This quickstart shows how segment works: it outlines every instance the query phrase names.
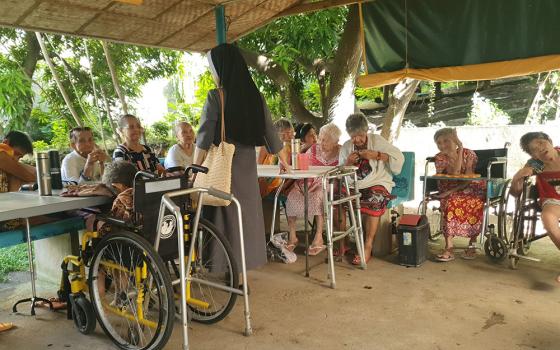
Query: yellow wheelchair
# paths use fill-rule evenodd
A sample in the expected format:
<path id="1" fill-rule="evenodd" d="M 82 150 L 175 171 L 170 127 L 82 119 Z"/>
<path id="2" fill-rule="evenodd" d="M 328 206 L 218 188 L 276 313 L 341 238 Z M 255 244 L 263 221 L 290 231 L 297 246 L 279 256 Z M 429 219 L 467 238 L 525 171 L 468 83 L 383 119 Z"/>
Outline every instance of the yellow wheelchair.
<path id="1" fill-rule="evenodd" d="M 138 172 L 134 184 L 134 219 L 130 222 L 125 222 L 109 217 L 99 217 L 110 225 L 111 232 L 103 234 L 97 231 L 85 233 L 82 238 L 79 256 L 70 255 L 63 259 L 61 285 L 58 297 L 67 301 L 68 315 L 81 333 L 88 334 L 96 328 L 96 319 L 108 337 L 121 349 L 162 349 L 171 335 L 176 314 L 183 312 L 181 306 L 180 279 L 171 280 L 170 275 L 175 274 L 178 278 L 179 252 L 176 215 L 167 213 L 160 219 L 158 215 L 161 198 L 165 193 L 189 188 L 187 176 L 156 179 L 152 174 Z M 193 226 L 194 210 L 188 196 L 174 197 L 174 202 L 181 210 L 185 246 L 189 247 L 192 239 L 197 243 L 190 253 L 188 276 L 185 293 L 186 314 L 190 319 L 204 323 L 214 323 L 224 318 L 234 306 L 239 285 L 239 273 L 228 241 L 211 223 L 201 219 Z M 196 233 L 192 228 L 196 225 Z"/>

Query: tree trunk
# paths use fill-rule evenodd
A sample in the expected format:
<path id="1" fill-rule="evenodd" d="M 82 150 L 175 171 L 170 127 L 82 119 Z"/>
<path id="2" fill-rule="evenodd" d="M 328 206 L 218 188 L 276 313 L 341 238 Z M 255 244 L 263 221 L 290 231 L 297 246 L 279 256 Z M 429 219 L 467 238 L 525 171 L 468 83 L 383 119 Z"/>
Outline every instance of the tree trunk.
<path id="1" fill-rule="evenodd" d="M 282 67 L 266 56 L 258 54 L 242 48 L 239 49 L 245 59 L 246 63 L 251 67 L 264 74 L 272 80 L 279 90 L 284 92 L 288 103 L 291 114 L 299 121 L 304 122 L 309 122 L 313 124 L 318 124 L 317 118 L 305 107 L 297 92 L 290 81 L 290 77 Z"/>
<path id="2" fill-rule="evenodd" d="M 102 40 L 101 42 L 111 76 L 114 88 L 117 95 L 121 103 L 124 114 L 128 114 L 128 107 L 120 86 L 113 61 L 106 41 Z"/>
<path id="3" fill-rule="evenodd" d="M 435 89 L 435 98 L 437 99 L 441 99 L 443 97 L 442 84 L 441 82 L 436 82 L 434 83 Z"/>
<path id="4" fill-rule="evenodd" d="M 29 85 L 31 89 L 33 81 L 33 76 L 36 69 L 37 63 L 40 58 L 40 47 L 36 37 L 33 32 L 25 31 L 26 52 L 25 57 L 23 61 L 22 65 L 24 72 L 29 79 Z M 30 119 L 33 106 L 33 94 L 30 94 L 27 98 L 26 108 L 23 113 L 23 117 L 27 123 Z"/>
<path id="5" fill-rule="evenodd" d="M 43 40 L 41 34 L 38 32 L 36 32 L 35 35 L 42 52 L 43 56 L 49 67 L 53 77 L 66 104 L 75 121 L 78 126 L 83 126 L 83 123 L 81 119 L 78 115 L 73 106 L 72 102 L 69 97 L 59 77 L 54 65 L 51 60 Z"/>
<path id="6" fill-rule="evenodd" d="M 351 5 L 347 20 L 333 63 L 328 66 L 333 68 L 330 73 L 329 86 L 324 89 L 324 101 L 321 100 L 323 117 L 318 118 L 306 108 L 297 91 L 293 86 L 287 72 L 270 58 L 242 48 L 240 50 L 248 65 L 259 72 L 266 75 L 286 97 L 290 112 L 294 118 L 301 122 L 309 122 L 318 127 L 334 120 L 337 125 L 342 126 L 348 115 L 354 112 L 355 105 L 354 88 L 362 51 L 359 32 L 359 13 L 357 5 Z"/>
<path id="7" fill-rule="evenodd" d="M 404 116 L 408 105 L 420 81 L 412 79 L 405 79 L 396 85 L 393 92 L 389 98 L 389 106 L 385 115 L 381 135 L 390 142 L 392 142 L 398 137 Z"/>
<path id="8" fill-rule="evenodd" d="M 552 72 L 548 72 L 544 79 L 542 81 L 538 80 L 538 88 L 528 112 L 527 116 L 525 120 L 524 124 L 539 124 L 541 117 L 538 115 L 539 111 L 540 103 L 543 98 L 543 94 L 547 83 Z M 540 74 L 539 77 L 540 79 Z"/>
<path id="9" fill-rule="evenodd" d="M 101 89 L 101 93 L 104 103 L 106 111 L 108 121 L 113 133 L 114 138 L 117 142 L 118 144 L 122 143 L 121 137 L 117 130 L 116 125 L 115 127 L 114 121 L 111 115 L 109 102 L 105 92 L 104 91 L 102 87 Z"/>
<path id="10" fill-rule="evenodd" d="M 349 10 L 346 22 L 332 66 L 334 67 L 331 72 L 326 105 L 327 110 L 323 110 L 326 122 L 332 121 L 344 131 L 345 121 L 350 114 L 354 113 L 355 101 L 354 91 L 360 60 L 362 56 L 362 47 L 360 41 L 360 24 L 359 9 L 358 5 L 352 5 Z"/>

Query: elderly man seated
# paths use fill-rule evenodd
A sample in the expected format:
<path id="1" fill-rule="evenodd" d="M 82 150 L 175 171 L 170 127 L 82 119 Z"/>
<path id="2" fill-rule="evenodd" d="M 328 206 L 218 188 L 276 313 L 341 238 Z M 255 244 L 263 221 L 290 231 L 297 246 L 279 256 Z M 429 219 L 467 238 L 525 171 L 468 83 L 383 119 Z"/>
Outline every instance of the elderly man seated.
<path id="1" fill-rule="evenodd" d="M 61 173 L 62 181 L 68 184 L 80 184 L 96 182 L 100 182 L 104 168 L 104 162 L 110 159 L 108 155 L 103 151 L 97 147 L 94 141 L 92 130 L 88 127 L 78 127 L 71 129 L 69 134 L 70 140 L 70 146 L 74 150 L 63 159 L 61 167 Z"/>

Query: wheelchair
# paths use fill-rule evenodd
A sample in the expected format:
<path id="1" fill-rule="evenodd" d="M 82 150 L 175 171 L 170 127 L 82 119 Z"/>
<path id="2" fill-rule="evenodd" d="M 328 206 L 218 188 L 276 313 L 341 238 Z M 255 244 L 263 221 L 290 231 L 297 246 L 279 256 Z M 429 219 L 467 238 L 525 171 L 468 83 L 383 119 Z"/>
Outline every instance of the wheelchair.
<path id="1" fill-rule="evenodd" d="M 158 216 L 163 196 L 168 192 L 192 188 L 188 180 L 189 172 L 208 172 L 205 167 L 193 166 L 187 169 L 184 176 L 157 178 L 153 174 L 142 172 L 136 174 L 134 183 L 133 218 L 130 223 L 99 214 L 97 218 L 109 224 L 110 232 L 85 232 L 82 239 L 79 256 L 66 256 L 62 263 L 61 287 L 58 294 L 61 299 L 67 301 L 68 318 L 73 320 L 78 330 L 84 334 L 89 334 L 96 328 L 96 319 L 107 336 L 121 349 L 162 349 L 171 335 L 176 314 L 186 312 L 189 319 L 208 324 L 217 322 L 226 317 L 235 304 L 237 294 L 233 291 L 239 287 L 237 264 L 233 260 L 232 249 L 227 239 L 212 223 L 196 216 L 197 222 L 193 220 L 195 212 L 200 213 L 189 196 L 178 196 L 173 199 L 173 204 L 180 209 L 184 246 L 178 244 L 178 223 L 175 215 L 163 210 L 163 219 Z M 180 256 L 185 256 L 184 260 L 189 260 L 188 280 L 185 289 L 175 288 L 181 283 L 178 265 L 182 264 Z M 185 246 L 191 246 L 191 241 L 197 243 L 188 256 L 183 255 Z M 171 275 L 177 278 L 172 282 Z M 181 307 L 184 300 L 186 307 Z"/>
<path id="2" fill-rule="evenodd" d="M 520 258 L 521 259 L 533 261 L 541 261 L 539 259 L 528 256 L 529 250 L 532 242 L 548 236 L 547 232 L 538 234 L 536 232 L 537 221 L 540 219 L 541 209 L 537 189 L 535 183 L 536 176 L 534 176 L 524 178 L 522 193 L 515 199 L 515 210 L 512 228 L 509 233 L 509 247 L 508 254 L 509 264 L 512 269 L 517 269 Z"/>
<path id="3" fill-rule="evenodd" d="M 512 227 L 515 208 L 515 202 L 510 195 L 511 179 L 507 179 L 507 158 L 509 143 L 503 148 L 479 150 L 475 150 L 478 160 L 475 170 L 475 174 L 481 174 L 477 179 L 486 180 L 486 193 L 484 213 L 480 243 L 483 243 L 485 254 L 492 262 L 502 262 L 508 255 L 509 233 Z M 423 182 L 423 198 L 418 208 L 418 213 L 425 215 L 431 208 L 430 233 L 430 240 L 436 241 L 443 232 L 443 222 L 441 209 L 439 205 L 437 180 L 439 176 L 427 176 L 429 169 L 429 164 L 435 162 L 435 157 L 427 157 L 425 165 L 425 176 L 420 177 Z M 496 224 L 490 222 L 491 213 L 498 217 Z M 447 176 L 440 179 L 449 179 Z M 438 203 L 431 206 L 434 201 Z"/>

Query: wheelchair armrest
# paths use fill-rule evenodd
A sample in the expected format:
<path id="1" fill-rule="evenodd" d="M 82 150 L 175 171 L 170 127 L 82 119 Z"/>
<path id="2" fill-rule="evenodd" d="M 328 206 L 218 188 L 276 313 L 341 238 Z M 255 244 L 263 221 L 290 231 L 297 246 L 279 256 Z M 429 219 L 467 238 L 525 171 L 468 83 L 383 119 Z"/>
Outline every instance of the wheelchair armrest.
<path id="1" fill-rule="evenodd" d="M 130 228 L 134 226 L 129 222 L 106 215 L 102 214 L 98 214 L 96 218 L 112 225 L 114 225 L 118 226 L 122 228 Z"/>

